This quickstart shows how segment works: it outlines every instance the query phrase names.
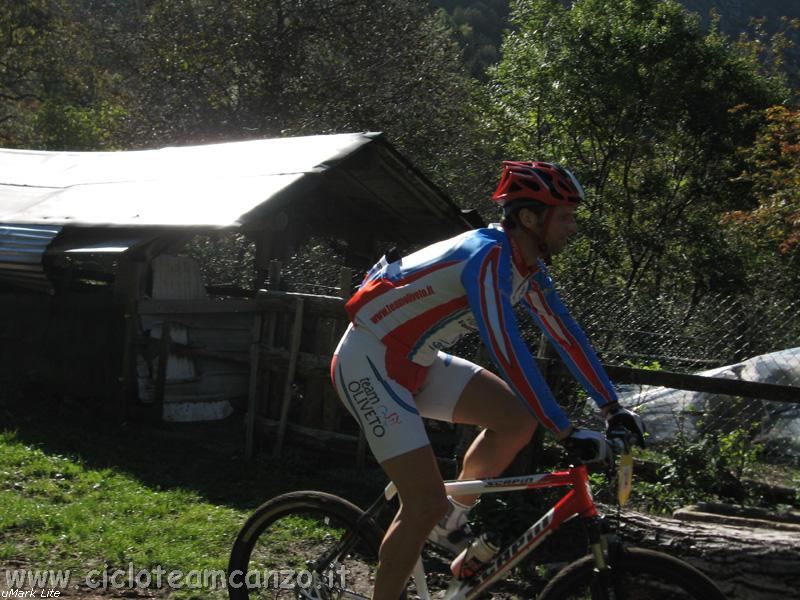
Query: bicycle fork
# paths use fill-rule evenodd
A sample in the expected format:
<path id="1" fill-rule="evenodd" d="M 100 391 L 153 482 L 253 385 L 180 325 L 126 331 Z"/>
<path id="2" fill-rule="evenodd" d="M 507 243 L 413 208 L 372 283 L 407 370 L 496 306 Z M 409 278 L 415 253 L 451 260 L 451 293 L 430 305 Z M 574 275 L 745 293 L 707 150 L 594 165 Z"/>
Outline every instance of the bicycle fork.
<path id="1" fill-rule="evenodd" d="M 592 600 L 624 600 L 625 595 L 618 587 L 616 574 L 614 570 L 614 559 L 617 551 L 618 541 L 608 542 L 611 535 L 606 529 L 604 521 L 599 517 L 592 517 L 583 520 L 589 543 L 590 550 L 595 562 L 595 567 L 591 583 Z"/>

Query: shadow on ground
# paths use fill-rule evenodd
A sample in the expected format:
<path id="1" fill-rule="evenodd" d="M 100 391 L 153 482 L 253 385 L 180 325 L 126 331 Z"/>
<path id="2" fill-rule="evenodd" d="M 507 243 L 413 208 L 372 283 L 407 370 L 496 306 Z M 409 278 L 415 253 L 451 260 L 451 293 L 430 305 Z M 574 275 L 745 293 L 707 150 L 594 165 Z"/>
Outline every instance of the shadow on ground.
<path id="1" fill-rule="evenodd" d="M 173 424 L 136 421 L 114 424 L 99 416 L 103 413 L 101 399 L 65 399 L 35 386 L 12 385 L 7 382 L 0 386 L 0 430 L 14 431 L 21 442 L 38 447 L 46 453 L 74 457 L 89 468 L 109 468 L 129 474 L 153 489 L 181 488 L 195 491 L 210 502 L 248 510 L 283 492 L 301 489 L 317 489 L 339 494 L 363 506 L 373 500 L 385 484 L 385 476 L 377 465 L 368 465 L 362 473 L 356 470 L 354 456 L 335 452 L 295 448 L 290 443 L 280 458 L 273 458 L 263 447 L 254 460 L 246 461 L 243 455 L 244 431 L 242 416 L 238 416 L 219 422 L 196 424 Z"/>

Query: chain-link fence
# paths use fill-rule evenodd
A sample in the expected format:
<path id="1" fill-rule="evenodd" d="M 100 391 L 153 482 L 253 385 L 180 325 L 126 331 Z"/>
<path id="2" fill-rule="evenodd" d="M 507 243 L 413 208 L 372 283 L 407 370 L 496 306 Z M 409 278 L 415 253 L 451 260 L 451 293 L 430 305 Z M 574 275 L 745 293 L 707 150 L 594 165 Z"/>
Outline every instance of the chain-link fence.
<path id="1" fill-rule="evenodd" d="M 583 327 L 605 365 L 696 374 L 731 379 L 797 387 L 796 402 L 779 402 L 744 396 L 645 386 L 620 385 L 622 402 L 638 406 L 650 424 L 652 442 L 672 440 L 680 432 L 692 437 L 743 430 L 752 442 L 762 444 L 769 455 L 800 461 L 800 300 L 777 300 L 764 291 L 751 294 L 729 295 L 711 292 L 693 299 L 675 291 L 655 297 L 642 291 L 588 284 L 582 274 L 570 272 L 568 277 L 555 279 L 561 295 L 577 322 Z M 344 252 L 331 240 L 313 239 L 281 265 L 280 289 L 321 295 L 340 296 L 357 287 L 364 273 L 356 270 L 343 280 Z M 560 397 L 577 420 L 591 413 L 583 394 L 573 385 L 555 381 Z M 477 336 L 462 340 L 453 352 L 484 364 L 487 359 Z M 520 311 L 519 316 L 527 343 L 537 351 L 541 335 L 530 319 Z M 252 252 L 247 252 L 238 275 L 252 271 Z M 230 274 L 232 265 L 225 264 L 220 272 Z"/>
<path id="2" fill-rule="evenodd" d="M 744 432 L 753 443 L 762 444 L 769 455 L 800 460 L 800 300 L 779 301 L 765 295 L 727 295 L 712 292 L 691 300 L 677 293 L 655 297 L 639 291 L 589 285 L 579 274 L 571 273 L 568 281 L 557 282 L 562 298 L 595 347 L 604 364 L 683 373 L 693 373 L 735 380 L 760 382 L 797 388 L 796 402 L 778 402 L 749 397 L 646 386 L 620 385 L 620 394 L 624 403 L 638 406 L 651 425 L 651 440 L 656 443 L 673 439 L 679 431 L 691 438 L 704 434 Z M 338 296 L 342 294 L 341 269 L 345 259 L 322 240 L 310 244 L 282 267 L 282 286 L 293 291 Z M 576 418 L 587 411 L 585 396 L 573 386 L 561 386 L 560 393 Z M 479 338 L 473 337 L 460 342 L 454 353 L 484 362 Z M 528 317 L 520 313 L 524 334 L 533 350 L 539 347 L 540 334 Z M 354 290 L 363 276 L 363 272 L 352 272 L 350 284 Z"/>
<path id="3" fill-rule="evenodd" d="M 677 295 L 663 295 L 656 297 L 610 287 L 599 289 L 577 282 L 569 282 L 562 292 L 562 297 L 608 364 L 654 366 L 675 372 L 695 372 L 735 363 L 760 355 L 800 345 L 800 300 L 783 302 L 751 295 L 736 296 L 714 293 L 709 293 L 691 302 Z"/>
<path id="4" fill-rule="evenodd" d="M 652 442 L 671 441 L 680 432 L 693 439 L 702 434 L 730 436 L 734 432 L 763 447 L 764 456 L 797 461 L 800 457 L 800 300 L 777 300 L 766 297 L 710 293 L 692 302 L 676 294 L 656 297 L 615 288 L 591 289 L 575 280 L 565 287 L 562 296 L 595 345 L 605 364 L 657 369 L 681 373 L 691 373 L 743 382 L 757 382 L 796 388 L 796 394 L 789 391 L 783 403 L 749 396 L 693 391 L 643 386 L 621 386 L 622 402 L 638 406 L 650 425 Z"/>

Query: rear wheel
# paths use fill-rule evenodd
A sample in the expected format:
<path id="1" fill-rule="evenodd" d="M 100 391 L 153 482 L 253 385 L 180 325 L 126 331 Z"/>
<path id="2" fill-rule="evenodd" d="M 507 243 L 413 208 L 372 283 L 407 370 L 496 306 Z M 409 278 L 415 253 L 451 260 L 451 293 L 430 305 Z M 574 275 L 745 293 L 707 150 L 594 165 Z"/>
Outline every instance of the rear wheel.
<path id="1" fill-rule="evenodd" d="M 371 520 L 365 519 L 363 510 L 343 499 L 326 493 L 309 491 L 284 494 L 262 505 L 247 521 L 237 536 L 229 561 L 228 574 L 228 591 L 230 600 L 244 600 L 288 598 L 326 599 L 333 598 L 371 598 L 379 546 L 384 533 Z"/>
<path id="2" fill-rule="evenodd" d="M 556 575 L 544 589 L 539 600 L 659 600 L 726 600 L 724 596 L 712 581 L 695 568 L 680 560 L 658 552 L 642 549 L 619 550 L 614 559 L 608 585 L 600 584 L 601 577 L 595 571 L 595 562 L 592 556 L 585 557 L 567 566 Z"/>

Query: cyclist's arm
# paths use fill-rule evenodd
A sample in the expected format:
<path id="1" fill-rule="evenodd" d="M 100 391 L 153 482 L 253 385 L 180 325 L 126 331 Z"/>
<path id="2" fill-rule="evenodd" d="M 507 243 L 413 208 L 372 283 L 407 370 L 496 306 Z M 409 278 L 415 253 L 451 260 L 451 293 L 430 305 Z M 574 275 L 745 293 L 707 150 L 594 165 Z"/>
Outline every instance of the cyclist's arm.
<path id="1" fill-rule="evenodd" d="M 489 245 L 468 261 L 461 276 L 462 283 L 466 291 L 469 305 L 475 317 L 480 334 L 502 376 L 537 419 L 560 439 L 568 435 L 571 430 L 570 422 L 566 414 L 556 401 L 539 370 L 534 359 L 520 334 L 510 299 L 510 261 L 502 256 L 502 247 L 498 245 Z"/>
<path id="2" fill-rule="evenodd" d="M 598 408 L 604 409 L 618 401 L 616 392 L 585 334 L 571 316 L 553 287 L 552 282 L 543 269 L 531 282 L 531 290 L 525 295 L 523 302 L 537 324 L 554 346 L 572 373 L 595 402 Z"/>

